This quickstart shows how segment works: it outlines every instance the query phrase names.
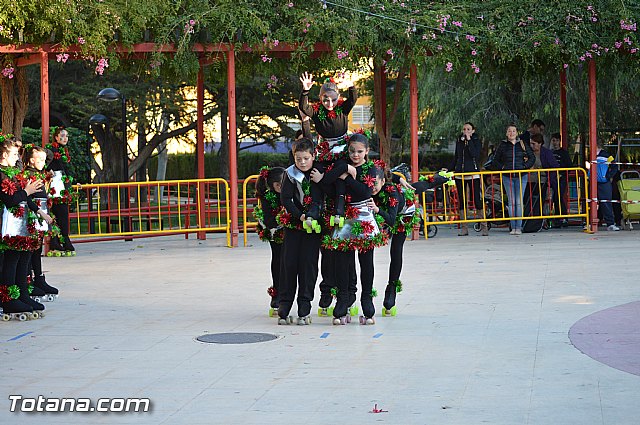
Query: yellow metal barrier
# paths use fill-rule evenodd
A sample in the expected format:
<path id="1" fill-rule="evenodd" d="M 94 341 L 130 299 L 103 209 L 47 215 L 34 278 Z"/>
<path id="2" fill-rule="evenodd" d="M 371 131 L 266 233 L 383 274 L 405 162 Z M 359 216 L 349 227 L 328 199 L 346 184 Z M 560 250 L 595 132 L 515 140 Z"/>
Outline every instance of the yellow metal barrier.
<path id="1" fill-rule="evenodd" d="M 248 186 L 250 182 L 254 184 L 250 187 L 254 190 L 255 184 L 260 175 L 251 175 L 244 180 L 243 187 L 242 197 L 243 201 L 243 228 L 244 246 L 247 247 L 247 237 L 249 229 L 255 229 L 259 222 L 253 221 L 248 221 L 248 212 L 249 208 L 248 204 L 248 200 L 252 198 L 247 197 L 248 191 Z M 258 203 L 257 199 L 255 203 Z M 252 191 L 255 193 L 255 190 Z"/>
<path id="2" fill-rule="evenodd" d="M 70 237 L 74 239 L 87 238 L 92 239 L 132 236 L 171 234 L 225 231 L 227 236 L 227 245 L 231 247 L 229 196 L 229 185 L 224 179 L 196 179 L 184 180 L 78 185 L 72 187 L 77 195 L 75 210 L 70 215 L 71 230 Z"/>
<path id="3" fill-rule="evenodd" d="M 458 177 L 462 180 L 466 177 L 478 177 L 480 182 L 480 192 L 481 200 L 486 216 L 482 214 L 482 209 L 471 201 L 472 195 L 467 193 L 466 185 L 462 185 L 462 193 L 458 193 L 456 186 L 443 186 L 441 195 L 434 189 L 433 199 L 429 201 L 427 192 L 422 194 L 423 219 L 424 225 L 437 225 L 437 221 L 452 224 L 475 222 L 506 222 L 517 219 L 554 219 L 581 218 L 587 221 L 588 211 L 586 202 L 588 185 L 586 170 L 580 168 L 555 168 L 551 169 L 521 170 L 517 171 L 489 171 L 466 173 L 456 173 L 453 178 Z M 535 176 L 539 182 L 543 175 L 547 175 L 547 183 L 532 185 L 528 184 L 520 189 L 520 197 L 524 199 L 522 215 L 509 218 L 507 190 L 503 186 L 502 175 L 515 175 L 522 182 L 523 175 Z M 553 205 L 562 203 L 561 187 L 566 181 L 565 200 L 567 208 L 566 214 L 552 212 Z M 538 206 L 525 207 L 526 199 L 538 199 Z M 557 173 L 558 177 L 552 188 L 550 174 Z M 426 230 L 425 238 L 429 236 Z"/>

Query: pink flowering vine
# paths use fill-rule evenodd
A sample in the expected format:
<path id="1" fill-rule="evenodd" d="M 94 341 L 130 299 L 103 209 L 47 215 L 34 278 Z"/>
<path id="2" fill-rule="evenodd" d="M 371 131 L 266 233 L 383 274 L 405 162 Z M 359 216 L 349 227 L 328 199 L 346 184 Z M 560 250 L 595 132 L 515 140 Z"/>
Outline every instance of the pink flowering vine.
<path id="1" fill-rule="evenodd" d="M 108 59 L 104 58 L 101 58 L 98 62 L 98 63 L 95 69 L 95 73 L 99 75 L 103 75 L 105 68 L 109 67 L 108 63 Z"/>
<path id="2" fill-rule="evenodd" d="M 8 65 L 2 71 L 2 76 L 7 78 L 12 79 L 13 77 L 13 73 L 15 69 L 12 66 Z"/>
<path id="3" fill-rule="evenodd" d="M 66 53 L 61 53 L 56 55 L 56 61 L 59 62 L 66 63 L 69 57 L 70 56 Z"/>

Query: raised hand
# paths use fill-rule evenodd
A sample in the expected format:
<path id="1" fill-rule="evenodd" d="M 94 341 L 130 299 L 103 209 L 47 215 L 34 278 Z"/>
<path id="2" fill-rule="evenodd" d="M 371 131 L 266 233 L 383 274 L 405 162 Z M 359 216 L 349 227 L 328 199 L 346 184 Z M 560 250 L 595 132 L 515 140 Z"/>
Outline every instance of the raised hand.
<path id="1" fill-rule="evenodd" d="M 305 71 L 300 78 L 300 80 L 303 86 L 303 90 L 307 91 L 310 90 L 314 83 L 313 79 L 313 75 L 306 72 Z"/>

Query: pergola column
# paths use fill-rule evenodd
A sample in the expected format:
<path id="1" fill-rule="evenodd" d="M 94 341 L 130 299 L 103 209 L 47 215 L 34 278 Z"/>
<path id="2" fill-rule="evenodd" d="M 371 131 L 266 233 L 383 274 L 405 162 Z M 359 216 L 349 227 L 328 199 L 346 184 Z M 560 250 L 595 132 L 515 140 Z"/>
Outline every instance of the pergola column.
<path id="1" fill-rule="evenodd" d="M 597 122 L 596 99 L 596 66 L 595 62 L 592 58 L 588 64 L 589 98 L 589 159 L 590 163 L 589 194 L 589 198 L 593 200 L 597 197 L 597 166 L 595 163 L 597 152 Z M 589 214 L 591 226 L 591 231 L 597 232 L 598 228 L 597 203 L 591 201 L 589 210 Z"/>
<path id="2" fill-rule="evenodd" d="M 39 52 L 40 58 L 40 73 L 41 85 L 40 83 L 41 91 L 41 112 L 42 134 L 42 147 L 49 143 L 50 134 L 49 133 L 50 129 L 49 112 L 49 80 L 48 57 L 48 53 L 43 51 Z"/>
<path id="3" fill-rule="evenodd" d="M 228 62 L 227 60 L 228 106 L 228 127 L 229 135 L 228 139 L 229 165 L 229 172 L 230 176 L 229 185 L 230 192 L 229 196 L 230 208 L 230 227 L 231 239 L 230 243 L 231 247 L 238 247 L 238 183 L 237 160 L 237 134 L 236 111 L 235 72 L 235 51 L 233 45 L 230 45 L 227 54 Z"/>

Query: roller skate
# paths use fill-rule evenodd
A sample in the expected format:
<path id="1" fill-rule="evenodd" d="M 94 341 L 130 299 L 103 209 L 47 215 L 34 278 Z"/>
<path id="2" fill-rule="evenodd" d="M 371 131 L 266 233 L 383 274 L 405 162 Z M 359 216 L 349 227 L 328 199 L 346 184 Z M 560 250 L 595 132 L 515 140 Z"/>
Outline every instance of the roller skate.
<path id="1" fill-rule="evenodd" d="M 333 319 L 333 325 L 345 325 L 351 322 L 351 317 L 346 306 L 349 304 L 349 300 L 338 298 L 336 305 L 333 311 L 334 318 Z"/>
<path id="2" fill-rule="evenodd" d="M 20 291 L 15 284 L 9 287 L 4 286 L 0 288 L 3 293 L 3 299 L 6 295 L 9 299 L 7 302 L 2 302 L 2 315 L 1 317 L 2 321 L 16 320 L 20 321 L 24 321 L 37 318 L 39 317 L 38 313 L 33 311 L 33 308 L 17 299 L 10 298 L 15 295 Z"/>
<path id="3" fill-rule="evenodd" d="M 65 239 L 63 246 L 64 253 L 62 254 L 65 256 L 75 256 L 76 254 L 75 248 L 72 244 L 68 236 L 66 236 Z"/>
<path id="4" fill-rule="evenodd" d="M 318 317 L 325 317 L 332 316 L 334 308 L 330 306 L 337 292 L 336 288 L 331 288 L 330 292 L 326 293 L 321 293 L 318 310 Z"/>
<path id="5" fill-rule="evenodd" d="M 312 323 L 310 314 L 306 316 L 297 318 L 297 325 L 309 325 Z"/>
<path id="6" fill-rule="evenodd" d="M 319 223 L 316 219 L 314 219 L 311 217 L 307 217 L 303 223 L 303 229 L 308 233 L 313 233 L 311 232 L 320 233 L 321 231 L 321 227 Z"/>
<path id="7" fill-rule="evenodd" d="M 280 303 L 278 310 L 278 325 L 289 325 L 293 323 L 293 319 L 289 314 L 291 306 L 287 306 Z"/>
<path id="8" fill-rule="evenodd" d="M 44 301 L 49 302 L 56 300 L 59 292 L 57 288 L 51 286 L 47 283 L 44 275 L 40 276 L 36 276 L 34 282 L 34 291 L 36 287 L 37 288 L 43 291 L 45 295 L 40 297 L 40 302 Z"/>
<path id="9" fill-rule="evenodd" d="M 383 304 L 383 311 L 382 309 L 383 316 L 396 316 L 397 312 L 397 309 L 395 305 L 396 301 L 396 294 L 402 291 L 402 282 L 399 280 L 397 280 L 388 284 L 385 291 L 385 298 Z"/>
<path id="10" fill-rule="evenodd" d="M 375 312 L 375 307 L 373 303 L 373 297 L 377 296 L 377 292 L 374 287 L 371 291 L 370 295 L 362 294 L 361 299 L 362 310 L 363 314 L 359 317 L 359 321 L 361 325 L 371 325 L 376 323 L 374 318 Z"/>
<path id="11" fill-rule="evenodd" d="M 65 249 L 57 237 L 52 237 L 49 244 L 49 249 L 47 252 L 46 256 L 49 257 L 60 257 L 64 255 L 65 251 Z"/>
<path id="12" fill-rule="evenodd" d="M 345 199 L 344 195 L 339 195 L 336 202 L 335 215 L 330 216 L 330 226 L 334 226 L 343 227 L 345 220 Z"/>
<path id="13" fill-rule="evenodd" d="M 41 302 L 46 300 L 47 299 L 47 295 L 44 290 L 35 286 L 30 285 L 29 288 L 29 295 L 31 299 L 37 302 Z"/>
<path id="14" fill-rule="evenodd" d="M 44 310 L 45 308 L 43 304 L 34 300 L 27 295 L 21 295 L 18 300 L 32 309 L 32 314 L 30 319 L 36 319 L 45 317 Z"/>
<path id="15" fill-rule="evenodd" d="M 272 286 L 267 289 L 267 292 L 271 298 L 270 305 L 269 313 L 269 317 L 276 317 L 278 312 L 279 303 L 277 291 L 273 286 Z"/>
<path id="16" fill-rule="evenodd" d="M 349 316 L 358 316 L 359 312 L 359 307 L 355 304 L 356 300 L 356 296 L 355 293 L 351 293 L 353 294 L 349 294 L 349 303 L 350 307 L 348 308 L 348 312 Z"/>

